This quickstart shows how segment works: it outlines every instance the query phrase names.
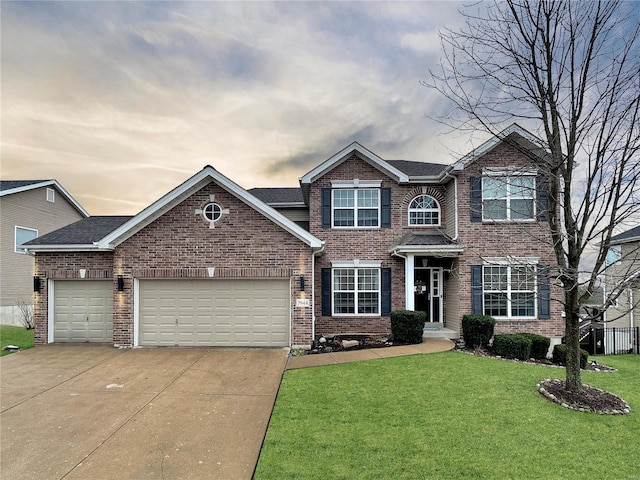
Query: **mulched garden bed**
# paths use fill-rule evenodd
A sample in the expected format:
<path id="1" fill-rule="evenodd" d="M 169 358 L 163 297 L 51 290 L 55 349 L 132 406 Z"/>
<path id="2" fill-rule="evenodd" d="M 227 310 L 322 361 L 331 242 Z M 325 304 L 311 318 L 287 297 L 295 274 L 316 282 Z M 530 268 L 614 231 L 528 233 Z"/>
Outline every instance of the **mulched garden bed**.
<path id="1" fill-rule="evenodd" d="M 559 404 L 563 407 L 575 411 L 619 415 L 629 414 L 630 408 L 626 401 L 614 394 L 585 384 L 583 384 L 581 393 L 575 393 L 565 389 L 565 380 L 555 379 L 544 379 L 537 386 L 539 392 L 552 401 Z"/>
<path id="2" fill-rule="evenodd" d="M 382 348 L 401 345 L 401 344 L 392 340 L 389 336 L 360 334 L 345 334 L 326 337 L 322 336 L 312 344 L 311 349 L 304 352 L 305 355 L 328 353 L 336 352 L 377 348 Z"/>

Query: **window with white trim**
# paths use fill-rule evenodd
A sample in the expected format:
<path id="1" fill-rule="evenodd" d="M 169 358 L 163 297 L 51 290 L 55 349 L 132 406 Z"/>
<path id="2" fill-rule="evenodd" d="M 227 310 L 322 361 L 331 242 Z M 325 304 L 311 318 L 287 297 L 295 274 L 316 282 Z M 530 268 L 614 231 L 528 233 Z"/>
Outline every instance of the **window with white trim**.
<path id="1" fill-rule="evenodd" d="M 618 265 L 621 263 L 622 255 L 621 245 L 614 245 L 609 248 L 606 257 L 606 264 L 609 265 L 615 264 Z"/>
<path id="2" fill-rule="evenodd" d="M 408 221 L 409 225 L 431 225 L 436 226 L 440 225 L 440 206 L 436 199 L 428 195 L 419 195 L 412 200 L 409 206 L 408 213 Z"/>
<path id="3" fill-rule="evenodd" d="M 510 176 L 482 176 L 482 219 L 498 221 L 535 220 L 535 209 L 536 177 L 532 175 L 514 175 Z"/>
<path id="4" fill-rule="evenodd" d="M 17 253 L 26 253 L 24 248 L 19 248 L 19 246 L 25 243 L 35 239 L 38 237 L 38 230 L 24 227 L 15 226 L 15 244 L 14 251 Z"/>
<path id="5" fill-rule="evenodd" d="M 351 189 L 339 188 L 332 190 L 332 225 L 339 228 L 376 227 L 380 227 L 380 189 Z"/>
<path id="6" fill-rule="evenodd" d="M 220 205 L 213 202 L 208 204 L 203 208 L 202 213 L 205 219 L 210 222 L 215 222 L 221 218 L 222 214 L 222 209 Z"/>
<path id="7" fill-rule="evenodd" d="M 484 314 L 495 317 L 512 318 L 536 317 L 536 265 L 483 265 L 483 292 Z"/>
<path id="8" fill-rule="evenodd" d="M 52 188 L 47 188 L 46 191 L 46 199 L 48 202 L 55 203 L 55 190 Z"/>
<path id="9" fill-rule="evenodd" d="M 333 268 L 332 275 L 333 315 L 380 315 L 380 268 Z"/>

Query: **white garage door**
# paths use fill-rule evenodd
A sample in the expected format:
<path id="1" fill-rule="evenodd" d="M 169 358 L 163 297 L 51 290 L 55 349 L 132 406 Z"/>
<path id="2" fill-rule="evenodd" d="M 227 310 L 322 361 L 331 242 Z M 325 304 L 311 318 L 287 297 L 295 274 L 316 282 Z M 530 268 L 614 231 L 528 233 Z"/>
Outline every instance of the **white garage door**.
<path id="1" fill-rule="evenodd" d="M 289 317 L 290 297 L 289 280 L 229 280 L 225 279 L 207 280 L 140 280 L 139 285 L 139 345 L 154 346 L 287 346 L 289 342 Z"/>
<path id="2" fill-rule="evenodd" d="M 113 339 L 113 286 L 112 281 L 96 281 L 92 280 L 82 281 L 58 281 L 54 281 L 54 342 L 104 342 L 111 343 Z"/>

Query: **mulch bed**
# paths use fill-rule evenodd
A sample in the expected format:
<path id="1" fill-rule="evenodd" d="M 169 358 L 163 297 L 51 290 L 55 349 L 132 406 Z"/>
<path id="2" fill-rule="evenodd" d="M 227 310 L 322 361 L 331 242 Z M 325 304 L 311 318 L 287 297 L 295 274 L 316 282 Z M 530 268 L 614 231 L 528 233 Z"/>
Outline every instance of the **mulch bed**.
<path id="1" fill-rule="evenodd" d="M 544 379 L 537 386 L 539 392 L 552 401 L 559 404 L 563 407 L 576 411 L 618 415 L 629 414 L 630 408 L 626 401 L 612 393 L 584 384 L 581 393 L 576 393 L 566 390 L 565 385 L 565 380 L 555 379 Z"/>

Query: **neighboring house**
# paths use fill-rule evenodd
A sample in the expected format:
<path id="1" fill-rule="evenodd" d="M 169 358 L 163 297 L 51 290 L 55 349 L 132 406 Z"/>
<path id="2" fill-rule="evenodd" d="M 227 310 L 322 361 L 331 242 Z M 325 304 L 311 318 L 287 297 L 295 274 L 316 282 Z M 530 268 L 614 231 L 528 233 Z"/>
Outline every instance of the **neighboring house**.
<path id="1" fill-rule="evenodd" d="M 21 325 L 23 321 L 23 308 L 32 309 L 34 284 L 33 278 L 34 270 L 34 257 L 27 255 L 21 245 L 38 237 L 89 216 L 81 205 L 55 180 L 1 180 L 0 186 L 0 323 L 5 324 Z"/>
<path id="2" fill-rule="evenodd" d="M 482 312 L 497 317 L 496 332 L 533 331 L 559 340 L 563 333 L 558 287 L 548 280 L 555 261 L 546 220 L 546 197 L 537 168 L 545 153 L 529 133 L 515 124 L 452 165 L 384 159 L 355 142 L 300 177 L 300 188 L 263 188 L 246 191 L 209 165 L 134 217 L 93 217 L 30 242 L 27 248 L 36 255 L 36 273 L 42 284 L 36 295 L 36 343 L 75 341 L 100 341 L 122 346 L 190 345 L 249 346 L 307 346 L 321 334 L 389 334 L 391 311 L 402 309 L 427 311 L 428 329 L 446 331 L 450 337 L 460 337 L 462 315 Z"/>
<path id="3" fill-rule="evenodd" d="M 607 259 L 607 268 L 605 276 L 606 294 L 617 296 L 613 303 L 605 312 L 605 328 L 636 327 L 640 324 L 640 225 L 613 237 L 610 242 L 611 247 Z"/>

